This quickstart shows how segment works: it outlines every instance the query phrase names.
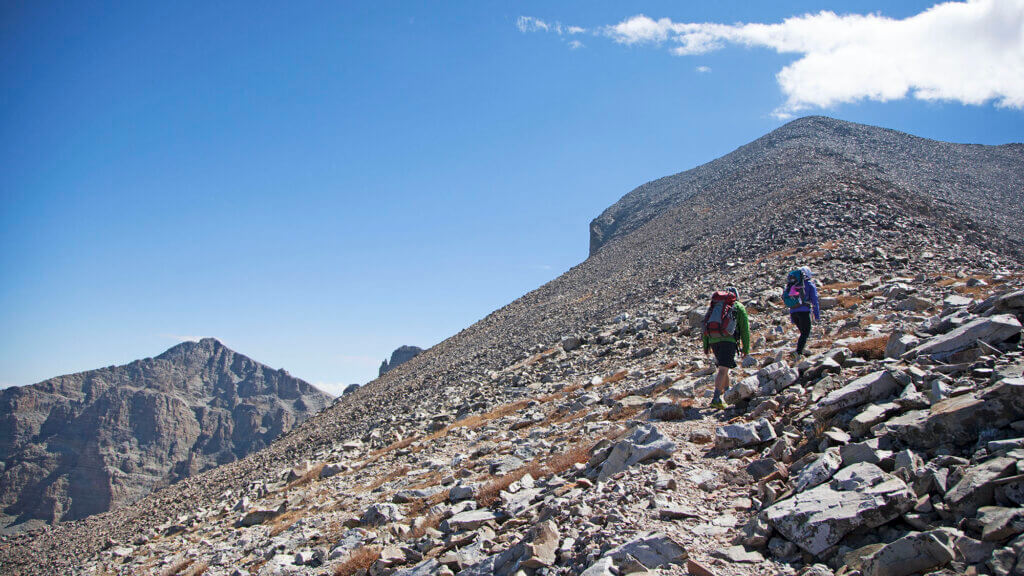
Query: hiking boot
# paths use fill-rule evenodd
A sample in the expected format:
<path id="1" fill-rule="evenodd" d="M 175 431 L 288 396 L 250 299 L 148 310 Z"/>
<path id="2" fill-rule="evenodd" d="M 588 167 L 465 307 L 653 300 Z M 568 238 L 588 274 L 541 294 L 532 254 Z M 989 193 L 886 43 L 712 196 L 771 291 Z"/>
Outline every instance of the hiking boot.
<path id="1" fill-rule="evenodd" d="M 716 409 L 723 410 L 728 408 L 728 404 L 726 404 L 722 399 L 718 399 L 711 402 L 710 407 Z"/>

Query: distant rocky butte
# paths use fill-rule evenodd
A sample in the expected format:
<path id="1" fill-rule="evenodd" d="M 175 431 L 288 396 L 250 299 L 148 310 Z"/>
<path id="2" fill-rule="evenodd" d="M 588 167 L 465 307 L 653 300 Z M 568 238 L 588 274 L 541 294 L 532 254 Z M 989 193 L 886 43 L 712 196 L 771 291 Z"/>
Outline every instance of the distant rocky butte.
<path id="1" fill-rule="evenodd" d="M 400 365 L 410 360 L 423 352 L 423 349 L 416 346 L 403 345 L 393 351 L 390 360 L 385 359 L 382 363 L 379 370 L 379 377 Z"/>
<path id="2" fill-rule="evenodd" d="M 57 377 L 29 386 L 0 390 L 0 512 L 5 528 L 18 529 L 65 520 L 78 519 L 135 501 L 155 489 L 259 450 L 329 403 L 329 396 L 285 371 L 272 369 L 233 351 L 213 338 L 179 344 L 156 357 L 106 368 Z"/>

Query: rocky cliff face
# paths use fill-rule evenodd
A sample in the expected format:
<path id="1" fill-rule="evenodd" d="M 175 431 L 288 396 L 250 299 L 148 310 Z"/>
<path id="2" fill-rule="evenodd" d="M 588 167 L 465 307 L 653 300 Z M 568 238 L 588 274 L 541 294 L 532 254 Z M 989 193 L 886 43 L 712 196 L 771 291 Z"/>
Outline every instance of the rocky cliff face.
<path id="1" fill-rule="evenodd" d="M 379 377 L 400 365 L 410 360 L 423 352 L 423 349 L 415 346 L 403 345 L 393 351 L 390 360 L 385 359 L 382 363 L 379 369 Z"/>
<path id="2" fill-rule="evenodd" d="M 233 461 L 262 448 L 328 403 L 329 396 L 282 370 L 274 370 L 228 349 L 213 338 L 179 344 L 155 358 L 136 361 L 127 365 L 62 376 L 29 386 L 0 390 L 0 461 L 3 465 L 0 486 L 0 505 L 7 524 L 36 520 L 49 523 L 82 518 L 138 500 L 152 490 L 213 467 Z"/>
<path id="3" fill-rule="evenodd" d="M 692 190 L 649 198 L 617 213 L 618 221 L 634 223 L 611 233 L 587 261 L 347 396 L 257 454 L 187 479 L 129 506 L 40 534 L 0 542 L 0 561 L 12 574 L 77 570 L 87 573 L 203 570 L 205 574 L 386 573 L 405 575 L 690 573 L 703 575 L 976 573 L 1007 574 L 1024 570 L 1020 486 L 1024 405 L 1020 402 L 1024 273 L 1019 213 L 1024 199 L 1024 147 L 931 146 L 917 137 L 812 117 L 785 126 L 693 183 Z M 702 352 L 697 324 L 713 288 L 737 284 L 752 318 L 752 351 L 734 373 L 727 411 L 708 409 L 715 368 Z M 824 311 L 805 359 L 790 356 L 796 335 L 778 298 L 784 274 L 796 265 L 810 265 L 820 280 Z M 946 172 L 954 164 L 959 175 L 934 194 L 925 179 Z M 934 167 L 899 176 L 898 165 Z M 1005 212 L 981 209 L 1002 198 Z M 709 212 L 729 213 L 730 219 L 706 218 Z"/>

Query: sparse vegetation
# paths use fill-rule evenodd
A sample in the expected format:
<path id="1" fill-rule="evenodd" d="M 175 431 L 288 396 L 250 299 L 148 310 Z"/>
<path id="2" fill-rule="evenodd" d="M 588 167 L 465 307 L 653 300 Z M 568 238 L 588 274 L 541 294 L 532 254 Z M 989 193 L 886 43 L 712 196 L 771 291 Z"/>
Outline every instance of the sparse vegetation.
<path id="1" fill-rule="evenodd" d="M 293 509 L 286 511 L 272 520 L 269 525 L 269 534 L 271 537 L 279 535 L 288 529 L 306 514 L 306 510 Z"/>
<path id="2" fill-rule="evenodd" d="M 313 466 L 309 471 L 299 478 L 295 479 L 285 487 L 285 490 L 291 489 L 300 486 L 304 485 L 319 479 L 325 465 L 324 463 L 320 463 Z"/>
<path id="3" fill-rule="evenodd" d="M 194 559 L 183 558 L 177 561 L 176 561 L 162 571 L 160 572 L 161 576 L 178 576 L 182 574 L 184 570 L 185 570 L 194 563 Z"/>
<path id="4" fill-rule="evenodd" d="M 623 380 L 628 375 L 628 371 L 624 370 L 619 370 L 611 375 L 604 378 L 602 382 L 604 384 L 617 382 Z"/>
<path id="5" fill-rule="evenodd" d="M 200 576 L 204 574 L 208 570 L 209 566 L 208 561 L 202 561 L 194 564 L 185 571 L 181 576 Z"/>
<path id="6" fill-rule="evenodd" d="M 375 562 L 380 558 L 380 548 L 376 546 L 361 546 L 353 550 L 349 553 L 348 557 L 335 567 L 333 573 L 334 576 L 352 576 L 361 570 L 367 570 Z"/>
<path id="7" fill-rule="evenodd" d="M 871 338 L 854 343 L 848 346 L 854 355 L 866 359 L 872 359 L 876 360 L 884 358 L 885 349 L 889 337 L 884 335 Z"/>
<path id="8" fill-rule="evenodd" d="M 408 466 L 401 466 L 388 473 L 378 477 L 365 488 L 368 493 L 378 489 L 385 484 L 401 477 L 408 473 L 412 469 Z"/>

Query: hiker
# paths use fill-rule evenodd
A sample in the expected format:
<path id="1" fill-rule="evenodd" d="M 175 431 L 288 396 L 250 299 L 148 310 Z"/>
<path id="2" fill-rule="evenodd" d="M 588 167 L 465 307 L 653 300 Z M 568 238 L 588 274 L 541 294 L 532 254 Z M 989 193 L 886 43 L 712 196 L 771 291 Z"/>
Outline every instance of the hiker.
<path id="1" fill-rule="evenodd" d="M 805 347 L 811 331 L 811 313 L 813 309 L 814 322 L 820 321 L 820 312 L 818 295 L 816 287 L 812 279 L 813 274 L 808 267 L 804 266 L 790 272 L 787 276 L 787 282 L 783 292 L 783 302 L 789 309 L 791 322 L 798 328 L 800 334 L 794 356 L 806 355 Z"/>
<path id="2" fill-rule="evenodd" d="M 705 355 L 713 350 L 718 368 L 715 380 L 715 389 L 711 407 L 724 410 L 727 406 L 721 396 L 730 385 L 729 369 L 736 367 L 735 356 L 738 350 L 737 338 L 742 341 L 742 349 L 738 351 L 744 356 L 749 353 L 750 336 L 748 315 L 744 307 L 738 300 L 738 290 L 734 287 L 729 287 L 723 291 L 716 291 L 713 295 L 703 323 L 703 344 Z"/>

